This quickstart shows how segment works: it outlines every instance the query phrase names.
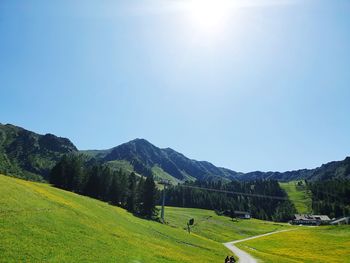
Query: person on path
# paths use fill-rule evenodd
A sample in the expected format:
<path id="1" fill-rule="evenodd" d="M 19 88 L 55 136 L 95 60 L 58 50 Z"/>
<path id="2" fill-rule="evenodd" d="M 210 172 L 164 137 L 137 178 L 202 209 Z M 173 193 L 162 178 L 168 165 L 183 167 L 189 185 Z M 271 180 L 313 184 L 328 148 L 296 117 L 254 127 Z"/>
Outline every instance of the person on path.
<path id="1" fill-rule="evenodd" d="M 229 262 L 230 263 L 235 263 L 236 262 L 233 256 L 231 256 Z"/>

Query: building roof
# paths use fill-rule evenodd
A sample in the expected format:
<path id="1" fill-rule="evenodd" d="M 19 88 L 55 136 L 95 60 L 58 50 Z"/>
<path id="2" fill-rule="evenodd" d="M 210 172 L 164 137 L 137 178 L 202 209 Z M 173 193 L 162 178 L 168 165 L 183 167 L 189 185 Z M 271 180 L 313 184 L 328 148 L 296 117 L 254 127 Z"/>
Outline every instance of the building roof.
<path id="1" fill-rule="evenodd" d="M 296 214 L 294 216 L 296 221 L 297 220 L 312 221 L 316 220 L 325 221 L 330 221 L 331 219 L 326 215 L 317 215 L 301 214 Z"/>
<path id="2" fill-rule="evenodd" d="M 241 211 L 234 211 L 235 214 L 239 214 L 250 215 L 250 213 L 249 212 Z"/>

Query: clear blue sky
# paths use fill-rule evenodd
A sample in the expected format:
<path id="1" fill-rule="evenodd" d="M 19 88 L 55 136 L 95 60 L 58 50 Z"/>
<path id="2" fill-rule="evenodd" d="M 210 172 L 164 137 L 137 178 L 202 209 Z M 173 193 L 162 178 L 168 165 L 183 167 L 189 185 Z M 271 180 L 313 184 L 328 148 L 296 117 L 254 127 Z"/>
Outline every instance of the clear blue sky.
<path id="1" fill-rule="evenodd" d="M 185 0 L 128 0 L 34 1 L 0 0 L 0 122 L 15 124 L 40 133 L 50 133 L 69 138 L 81 149 L 101 149 L 110 148 L 135 138 L 144 138 L 161 147 L 171 147 L 194 159 L 210 161 L 217 165 L 244 172 L 255 170 L 287 170 L 301 168 L 311 168 L 332 160 L 340 160 L 350 154 L 350 1 L 334 0 L 285 0 L 232 0 L 228 6 L 202 8 L 196 1 L 188 7 Z"/>

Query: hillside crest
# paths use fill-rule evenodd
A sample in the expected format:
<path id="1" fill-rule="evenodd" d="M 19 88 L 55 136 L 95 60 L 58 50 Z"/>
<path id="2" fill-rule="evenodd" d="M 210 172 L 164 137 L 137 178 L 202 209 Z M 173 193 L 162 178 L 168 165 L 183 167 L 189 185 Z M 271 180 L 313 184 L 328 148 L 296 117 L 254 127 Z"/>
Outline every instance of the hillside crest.
<path id="1" fill-rule="evenodd" d="M 294 171 L 280 172 L 264 172 L 258 171 L 246 173 L 240 173 L 226 168 L 218 167 L 207 161 L 199 161 L 188 158 L 184 155 L 170 148 L 159 148 L 143 138 L 138 138 L 109 149 L 103 150 L 95 150 L 79 151 L 75 145 L 67 138 L 58 137 L 52 134 L 41 135 L 17 126 L 10 124 L 0 124 L 0 172 L 16 175 L 27 178 L 37 180 L 41 178 L 47 179 L 51 168 L 61 158 L 63 154 L 76 153 L 82 153 L 94 158 L 102 162 L 110 165 L 115 169 L 123 169 L 129 172 L 134 171 L 145 176 L 152 174 L 159 180 L 166 179 L 176 183 L 183 182 L 187 180 L 205 180 L 209 179 L 236 180 L 240 181 L 262 179 L 272 179 L 282 181 L 300 180 L 304 179 L 311 180 L 324 180 L 334 178 L 350 178 L 350 156 L 344 160 L 331 162 L 314 169 L 303 169 Z"/>

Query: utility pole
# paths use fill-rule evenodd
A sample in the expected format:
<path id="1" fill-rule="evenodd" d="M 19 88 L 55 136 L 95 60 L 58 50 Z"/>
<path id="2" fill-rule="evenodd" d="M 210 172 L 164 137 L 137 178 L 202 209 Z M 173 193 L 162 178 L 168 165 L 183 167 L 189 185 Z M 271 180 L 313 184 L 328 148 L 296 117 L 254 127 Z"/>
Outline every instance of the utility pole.
<path id="1" fill-rule="evenodd" d="M 161 220 L 164 225 L 165 222 L 164 216 L 165 214 L 165 201 L 166 191 L 166 187 L 170 185 L 170 184 L 169 180 L 163 180 L 158 184 L 162 184 L 164 186 L 163 190 L 162 201 L 161 216 Z"/>

